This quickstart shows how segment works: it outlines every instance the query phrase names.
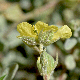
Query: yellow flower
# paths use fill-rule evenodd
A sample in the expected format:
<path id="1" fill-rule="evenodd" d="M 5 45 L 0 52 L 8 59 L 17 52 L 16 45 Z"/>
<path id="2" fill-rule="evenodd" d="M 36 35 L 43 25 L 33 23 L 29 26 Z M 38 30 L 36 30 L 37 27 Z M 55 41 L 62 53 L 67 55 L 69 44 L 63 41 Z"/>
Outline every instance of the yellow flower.
<path id="1" fill-rule="evenodd" d="M 31 39 L 31 37 L 35 39 L 39 42 L 44 44 L 45 45 L 52 43 L 56 41 L 61 38 L 66 39 L 66 38 L 70 38 L 72 34 L 71 29 L 66 25 L 65 25 L 58 29 L 59 28 L 53 25 L 49 26 L 47 26 L 49 25 L 40 21 L 39 21 L 34 25 L 32 27 L 32 25 L 26 22 L 23 22 L 17 25 L 17 30 L 20 34 L 20 36 L 18 36 L 18 38 L 23 37 L 30 37 Z"/>
<path id="2" fill-rule="evenodd" d="M 20 34 L 21 35 L 17 37 L 19 38 L 20 37 L 24 37 L 25 36 L 38 38 L 38 36 L 41 30 L 46 31 L 51 30 L 55 31 L 54 32 L 58 30 L 58 27 L 54 26 L 55 25 L 47 26 L 49 25 L 40 21 L 38 21 L 35 25 L 34 27 L 34 24 L 32 28 L 32 25 L 26 22 L 23 22 L 17 25 L 17 30 Z"/>

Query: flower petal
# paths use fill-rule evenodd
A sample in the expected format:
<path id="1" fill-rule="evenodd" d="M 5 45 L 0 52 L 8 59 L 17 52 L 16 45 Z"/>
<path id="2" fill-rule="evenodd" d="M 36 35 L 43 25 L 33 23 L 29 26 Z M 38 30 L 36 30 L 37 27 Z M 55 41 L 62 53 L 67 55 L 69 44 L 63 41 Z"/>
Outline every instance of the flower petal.
<path id="1" fill-rule="evenodd" d="M 38 34 L 34 33 L 33 29 L 34 30 L 31 24 L 30 24 L 26 22 L 23 22 L 17 25 L 17 30 L 20 34 L 20 36 L 25 36 L 34 37 L 38 36 L 36 35 Z"/>
<path id="2" fill-rule="evenodd" d="M 60 39 L 60 36 L 58 32 L 54 33 L 54 35 L 52 41 L 55 42 Z"/>
<path id="3" fill-rule="evenodd" d="M 62 26 L 58 31 L 60 34 L 61 38 L 66 39 L 66 38 L 70 38 L 72 35 L 71 29 L 66 25 Z"/>
<path id="4" fill-rule="evenodd" d="M 66 25 L 62 26 L 61 29 L 60 27 L 56 33 L 54 33 L 53 40 L 52 38 L 53 42 L 54 42 L 61 38 L 63 39 L 70 38 L 72 35 L 71 29 Z"/>
<path id="5" fill-rule="evenodd" d="M 48 27 L 48 24 L 47 24 L 43 22 L 39 21 L 35 24 L 34 28 L 35 26 L 35 31 L 36 29 L 38 34 L 39 34 L 41 30 L 42 30 L 47 27 Z"/>
<path id="6" fill-rule="evenodd" d="M 58 29 L 59 28 L 53 25 L 49 26 L 44 29 L 44 31 L 53 30 L 55 33 Z"/>

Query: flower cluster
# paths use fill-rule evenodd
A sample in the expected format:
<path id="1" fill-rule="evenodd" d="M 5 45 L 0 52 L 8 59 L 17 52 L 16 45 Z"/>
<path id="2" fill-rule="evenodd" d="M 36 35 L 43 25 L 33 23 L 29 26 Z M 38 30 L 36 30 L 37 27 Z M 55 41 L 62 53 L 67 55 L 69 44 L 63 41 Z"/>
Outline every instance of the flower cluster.
<path id="1" fill-rule="evenodd" d="M 20 38 L 22 38 L 23 42 L 27 44 L 28 46 L 29 42 L 31 46 L 31 44 L 34 45 L 42 43 L 44 45 L 48 45 L 56 41 L 61 38 L 63 39 L 70 38 L 72 34 L 71 29 L 66 25 L 65 25 L 58 29 L 59 28 L 53 25 L 49 26 L 47 26 L 49 25 L 40 21 L 39 21 L 34 25 L 32 27 L 32 25 L 26 22 L 23 22 L 17 25 L 17 30 L 20 34 L 21 35 L 17 37 Z M 35 44 L 33 44 L 34 41 Z"/>

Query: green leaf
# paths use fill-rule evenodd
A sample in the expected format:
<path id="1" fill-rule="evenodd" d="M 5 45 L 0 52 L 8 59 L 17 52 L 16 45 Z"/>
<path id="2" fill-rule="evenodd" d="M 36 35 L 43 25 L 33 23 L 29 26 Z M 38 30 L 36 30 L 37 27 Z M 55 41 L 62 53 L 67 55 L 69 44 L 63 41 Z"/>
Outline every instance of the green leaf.
<path id="1" fill-rule="evenodd" d="M 54 62 L 55 62 L 52 56 L 50 55 L 45 51 L 43 51 L 40 56 L 40 61 L 43 74 L 44 75 L 45 74 L 49 75 L 47 74 L 51 74 L 54 69 L 55 65 L 54 67 Z"/>
<path id="2" fill-rule="evenodd" d="M 54 70 L 56 67 L 58 63 L 58 53 L 56 56 L 56 60 L 55 62 L 54 58 L 50 55 L 44 50 L 40 55 L 40 56 L 37 61 L 37 66 L 41 75 L 43 76 L 44 80 L 45 80 L 46 76 L 47 78 L 47 80 L 51 79 L 50 78 L 50 76 L 54 71 Z"/>
<path id="3" fill-rule="evenodd" d="M 14 77 L 18 69 L 18 64 L 14 63 L 15 64 L 10 65 L 9 69 L 8 74 L 5 79 L 6 80 L 12 80 Z"/>
<path id="4" fill-rule="evenodd" d="M 0 76 L 0 80 L 3 80 L 4 79 L 6 75 L 5 75 L 1 77 Z"/>

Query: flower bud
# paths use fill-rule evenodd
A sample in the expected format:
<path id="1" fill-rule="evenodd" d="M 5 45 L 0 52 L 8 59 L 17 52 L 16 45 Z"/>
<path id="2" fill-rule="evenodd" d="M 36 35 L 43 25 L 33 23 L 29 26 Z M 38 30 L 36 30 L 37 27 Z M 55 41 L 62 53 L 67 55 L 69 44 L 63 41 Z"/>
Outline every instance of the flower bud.
<path id="1" fill-rule="evenodd" d="M 29 37 L 26 36 L 22 37 L 22 40 L 26 45 L 31 46 L 35 46 L 37 44 L 35 38 L 33 37 Z"/>
<path id="2" fill-rule="evenodd" d="M 51 44 L 52 42 L 53 34 L 54 34 L 53 30 L 49 30 L 44 32 L 43 30 L 42 30 L 39 35 L 38 38 L 39 43 L 41 43 L 45 46 L 47 46 Z"/>

